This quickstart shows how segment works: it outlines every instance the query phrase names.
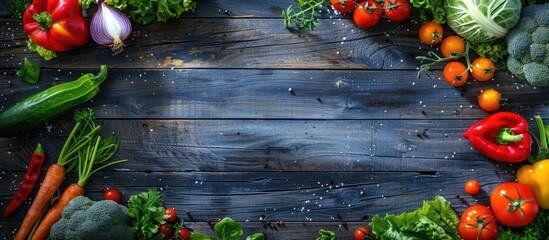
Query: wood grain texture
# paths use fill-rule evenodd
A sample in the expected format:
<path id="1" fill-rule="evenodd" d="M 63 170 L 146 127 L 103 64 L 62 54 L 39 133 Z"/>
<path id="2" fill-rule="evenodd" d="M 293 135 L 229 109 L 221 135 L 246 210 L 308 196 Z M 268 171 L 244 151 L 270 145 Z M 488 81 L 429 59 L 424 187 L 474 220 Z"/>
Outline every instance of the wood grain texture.
<path id="1" fill-rule="evenodd" d="M 131 70 L 110 68 L 106 82 L 101 86 L 101 90 L 91 102 L 82 106 L 95 109 L 99 118 L 114 119 L 124 118 L 147 119 L 171 119 L 175 118 L 194 119 L 214 118 L 219 119 L 416 119 L 421 120 L 432 119 L 479 119 L 489 115 L 477 105 L 478 94 L 483 90 L 493 88 L 501 92 L 502 96 L 507 99 L 501 110 L 518 112 L 526 117 L 538 114 L 545 118 L 549 117 L 547 91 L 541 88 L 535 88 L 525 84 L 515 83 L 508 73 L 499 72 L 494 76 L 495 81 L 483 82 L 472 81 L 465 87 L 460 89 L 449 86 L 441 79 L 431 79 L 424 76 L 417 80 L 415 71 L 351 70 L 233 70 L 207 69 L 177 70 L 157 70 L 141 69 Z M 21 98 L 54 85 L 73 80 L 85 73 L 97 73 L 99 66 L 92 69 L 82 70 L 58 69 L 54 70 L 46 69 L 42 71 L 41 81 L 35 85 L 30 85 L 17 80 L 14 69 L 6 70 L 4 74 L 0 74 L 0 83 L 13 82 L 14 87 L 0 87 L 0 109 L 6 108 Z M 442 72 L 433 72 L 432 76 L 441 76 Z M 72 114 L 67 114 L 62 118 L 71 119 Z"/>
<path id="2" fill-rule="evenodd" d="M 369 120 L 355 121 L 344 120 L 336 121 L 314 120 L 299 121 L 291 120 L 248 121 L 238 120 L 132 120 L 112 121 L 99 121 L 105 134 L 113 133 L 120 137 L 120 148 L 116 158 L 131 160 L 117 166 L 131 171 L 164 172 L 180 171 L 185 172 L 218 171 L 222 172 L 275 171 L 422 171 L 435 173 L 439 171 L 480 171 L 515 170 L 517 166 L 502 164 L 487 159 L 473 149 L 468 141 L 460 135 L 473 121 L 467 120 L 440 120 L 435 123 L 428 121 Z M 5 170 L 25 169 L 29 155 L 38 143 L 42 143 L 50 163 L 55 161 L 73 125 L 72 121 L 64 121 L 51 125 L 50 132 L 41 131 L 22 137 L 0 139 L 0 167 Z"/>
<path id="3" fill-rule="evenodd" d="M 174 20 L 171 24 L 156 25 L 135 26 L 123 53 L 113 56 L 110 49 L 98 45 L 92 42 L 85 46 L 77 48 L 65 53 L 60 53 L 58 58 L 46 62 L 36 54 L 28 51 L 26 45 L 27 36 L 23 31 L 19 21 L 0 19 L 0 48 L 4 48 L 0 54 L 0 68 L 15 68 L 23 58 L 40 62 L 44 68 L 88 68 L 95 65 L 99 62 L 117 68 L 226 68 L 249 68 L 334 69 L 416 69 L 420 64 L 414 57 L 420 54 L 426 54 L 427 49 L 418 47 L 415 29 L 419 28 L 419 24 L 409 23 L 404 25 L 385 21 L 373 30 L 363 30 L 356 28 L 350 19 L 321 19 L 317 29 L 309 32 L 293 33 L 282 26 L 282 19 L 227 19 L 194 18 Z"/>
<path id="4" fill-rule="evenodd" d="M 338 222 L 337 215 L 349 222 L 359 222 L 376 214 L 394 214 L 419 208 L 424 200 L 431 199 L 436 195 L 441 195 L 451 202 L 454 209 L 459 213 L 468 206 L 455 197 L 457 189 L 462 189 L 463 183 L 468 179 L 476 179 L 481 182 L 484 193 L 474 197 L 464 196 L 468 203 L 487 203 L 489 199 L 486 193 L 490 193 L 497 184 L 514 179 L 514 174 L 487 172 L 489 171 L 446 171 L 435 174 L 424 174 L 416 172 L 332 172 L 328 171 L 294 172 L 160 172 L 143 173 L 139 172 L 117 172 L 103 171 L 91 177 L 86 185 L 86 194 L 90 199 L 102 200 L 102 193 L 99 189 L 104 186 L 117 188 L 123 195 L 122 202 L 126 202 L 130 196 L 149 189 L 152 183 L 161 190 L 165 205 L 173 207 L 183 213 L 188 210 L 196 221 L 205 221 L 229 216 L 238 221 L 252 221 L 257 222 L 260 215 L 264 214 L 270 218 L 286 221 L 297 221 Z M 0 185 L 0 202 L 4 204 L 14 191 L 14 184 L 19 178 L 18 173 L 6 172 L 0 174 L 5 184 Z M 7 220 L 16 222 L 22 220 L 26 206 Z M 69 174 L 63 185 L 78 181 L 73 174 Z"/>

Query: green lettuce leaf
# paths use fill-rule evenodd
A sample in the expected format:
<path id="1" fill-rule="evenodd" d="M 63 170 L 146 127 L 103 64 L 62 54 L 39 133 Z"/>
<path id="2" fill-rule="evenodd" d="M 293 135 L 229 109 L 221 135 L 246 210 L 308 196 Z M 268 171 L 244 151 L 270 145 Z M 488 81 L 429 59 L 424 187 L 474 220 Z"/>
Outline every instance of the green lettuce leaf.
<path id="1" fill-rule="evenodd" d="M 183 13 L 192 11 L 193 13 L 196 8 L 196 2 L 193 0 L 127 0 L 127 7 L 130 11 L 130 18 L 135 22 L 142 24 L 148 24 L 156 20 L 158 22 L 165 22 L 170 19 L 174 18 L 178 18 Z"/>
<path id="2" fill-rule="evenodd" d="M 431 21 L 441 24 L 446 23 L 446 13 L 443 7 L 443 1 L 439 0 L 410 0 L 410 4 L 412 4 L 413 8 L 412 18 L 420 22 Z"/>
<path id="3" fill-rule="evenodd" d="M 37 53 L 46 60 L 50 60 L 56 57 L 57 57 L 56 53 L 43 47 L 36 44 L 29 39 L 28 41 L 27 39 L 27 45 L 32 52 L 36 52 Z"/>
<path id="4" fill-rule="evenodd" d="M 28 83 L 35 84 L 38 82 L 40 75 L 40 66 L 38 63 L 32 62 L 25 58 L 24 61 L 22 68 L 17 71 L 17 76 L 23 81 Z"/>
<path id="5" fill-rule="evenodd" d="M 457 227 L 459 223 L 459 218 L 452 208 L 450 207 L 450 203 L 440 196 L 436 196 L 433 201 L 425 201 L 421 208 L 409 213 L 403 213 L 397 216 L 392 214 L 388 215 L 383 218 L 378 216 L 374 216 L 370 225 L 375 236 L 382 240 L 396 239 L 403 240 L 420 240 L 433 239 L 448 240 L 461 239 L 457 231 Z"/>

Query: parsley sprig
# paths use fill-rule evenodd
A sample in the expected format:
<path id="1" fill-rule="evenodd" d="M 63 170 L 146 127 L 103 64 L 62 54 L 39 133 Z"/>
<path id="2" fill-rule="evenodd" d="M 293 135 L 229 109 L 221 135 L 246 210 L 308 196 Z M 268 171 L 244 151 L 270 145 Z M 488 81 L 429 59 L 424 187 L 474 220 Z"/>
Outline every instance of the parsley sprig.
<path id="1" fill-rule="evenodd" d="M 325 6 L 330 6 L 329 2 L 325 0 L 295 0 L 297 6 L 296 10 L 291 4 L 287 9 L 282 11 L 282 15 L 284 19 L 284 27 L 289 28 L 295 27 L 301 30 L 311 30 L 315 27 L 318 22 L 318 18 L 320 15 L 319 8 Z"/>
<path id="2" fill-rule="evenodd" d="M 137 195 L 131 196 L 128 205 L 128 210 L 127 214 L 130 218 L 131 222 L 136 234 L 136 239 L 155 239 L 159 236 L 157 233 L 160 225 L 166 223 L 166 219 L 170 216 L 164 213 L 165 210 L 163 201 L 160 193 L 156 188 L 152 188 L 147 192 L 143 192 Z"/>

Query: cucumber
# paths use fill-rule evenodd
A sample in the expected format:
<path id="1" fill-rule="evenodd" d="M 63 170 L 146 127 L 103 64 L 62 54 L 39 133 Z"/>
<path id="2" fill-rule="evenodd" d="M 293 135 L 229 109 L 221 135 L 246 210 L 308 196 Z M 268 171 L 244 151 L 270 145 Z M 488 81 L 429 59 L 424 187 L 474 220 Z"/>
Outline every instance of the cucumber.
<path id="1" fill-rule="evenodd" d="M 41 126 L 48 121 L 53 119 L 64 112 L 90 100 L 99 92 L 99 86 L 106 79 L 107 73 L 107 69 L 106 65 L 101 65 L 99 73 L 95 75 L 88 73 L 73 81 L 53 86 L 42 91 L 17 101 L 16 103 L 0 113 L 0 136 L 5 137 L 16 135 L 27 132 Z"/>

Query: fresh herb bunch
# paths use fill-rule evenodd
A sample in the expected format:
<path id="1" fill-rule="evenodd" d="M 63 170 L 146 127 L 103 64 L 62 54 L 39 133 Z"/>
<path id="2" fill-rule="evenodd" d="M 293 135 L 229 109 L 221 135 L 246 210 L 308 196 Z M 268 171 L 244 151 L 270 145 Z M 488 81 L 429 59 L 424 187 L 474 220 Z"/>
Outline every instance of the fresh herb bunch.
<path id="1" fill-rule="evenodd" d="M 508 55 L 505 39 L 502 38 L 492 42 L 482 43 L 472 43 L 471 47 L 476 53 L 482 57 L 484 57 L 488 58 L 494 62 L 500 62 L 504 64 L 506 59 L 507 59 Z"/>
<path id="2" fill-rule="evenodd" d="M 410 4 L 413 6 L 412 19 L 420 22 L 431 21 L 436 23 L 443 24 L 446 22 L 446 14 L 443 8 L 443 1 L 439 0 L 410 0 Z"/>
<path id="3" fill-rule="evenodd" d="M 21 19 L 24 12 L 28 7 L 31 4 L 32 0 L 12 0 L 10 4 L 10 11 L 12 15 L 12 17 L 17 19 Z"/>
<path id="4" fill-rule="evenodd" d="M 188 12 L 194 12 L 197 6 L 196 0 L 106 0 L 107 5 L 128 13 L 131 20 L 139 24 L 149 24 L 155 21 L 158 22 L 167 22 L 168 20 L 177 18 L 181 16 L 181 14 Z M 93 3 L 97 3 L 97 0 L 80 0 L 83 9 L 87 9 Z"/>
<path id="5" fill-rule="evenodd" d="M 318 8 L 325 6 L 330 6 L 330 2 L 325 0 L 295 0 L 297 6 L 297 10 L 291 5 L 284 11 L 282 11 L 282 15 L 284 19 L 284 27 L 289 28 L 295 27 L 301 30 L 312 30 L 317 25 L 320 14 Z"/>
<path id="6" fill-rule="evenodd" d="M 156 188 L 152 188 L 147 192 L 143 192 L 137 195 L 131 196 L 128 205 L 128 211 L 127 213 L 131 220 L 131 222 L 136 234 L 136 239 L 154 239 L 158 237 L 158 229 L 160 225 L 166 223 L 166 219 L 170 216 L 165 213 L 164 204 L 160 193 Z"/>

